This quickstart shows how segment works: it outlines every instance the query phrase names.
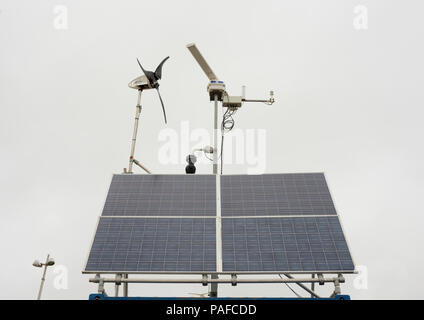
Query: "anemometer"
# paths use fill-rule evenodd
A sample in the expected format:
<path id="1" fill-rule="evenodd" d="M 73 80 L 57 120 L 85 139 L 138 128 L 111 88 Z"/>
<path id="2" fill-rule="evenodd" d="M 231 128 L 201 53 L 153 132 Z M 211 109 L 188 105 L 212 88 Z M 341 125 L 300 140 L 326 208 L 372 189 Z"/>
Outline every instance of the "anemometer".
<path id="1" fill-rule="evenodd" d="M 274 102 L 274 92 L 270 90 L 270 98 L 265 100 L 251 100 L 245 98 L 245 87 L 243 87 L 243 92 L 242 96 L 231 96 L 227 93 L 224 81 L 218 79 L 216 75 L 210 67 L 194 43 L 191 43 L 186 46 L 210 81 L 207 87 L 207 90 L 209 94 L 210 101 L 214 101 L 214 133 L 213 146 L 212 150 L 206 147 L 209 152 L 202 150 L 205 153 L 213 153 L 213 173 L 218 175 L 218 102 L 222 102 L 222 107 L 227 108 L 223 116 L 221 124 L 221 150 L 220 154 L 221 166 L 221 173 L 222 175 L 223 163 L 223 152 L 224 134 L 232 130 L 234 126 L 234 120 L 232 117 L 237 110 L 241 107 L 244 102 L 261 102 L 271 106 Z M 195 159 L 194 154 L 187 157 L 188 166 L 186 168 L 186 173 L 188 168 L 194 166 L 194 162 L 189 160 Z M 192 167 L 189 171 L 193 171 Z"/>

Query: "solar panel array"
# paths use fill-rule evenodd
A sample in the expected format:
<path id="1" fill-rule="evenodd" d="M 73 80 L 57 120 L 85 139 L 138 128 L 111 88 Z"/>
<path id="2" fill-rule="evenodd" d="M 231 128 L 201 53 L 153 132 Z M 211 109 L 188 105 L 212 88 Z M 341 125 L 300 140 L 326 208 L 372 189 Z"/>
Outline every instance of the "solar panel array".
<path id="1" fill-rule="evenodd" d="M 353 262 L 323 174 L 319 173 L 300 174 L 234 175 L 230 176 L 200 175 L 114 175 L 110 187 L 84 272 L 139 273 L 211 273 L 216 272 L 239 273 L 293 273 L 354 272 Z M 216 178 L 220 179 L 221 204 L 220 209 L 221 218 L 217 220 L 216 189 Z"/>

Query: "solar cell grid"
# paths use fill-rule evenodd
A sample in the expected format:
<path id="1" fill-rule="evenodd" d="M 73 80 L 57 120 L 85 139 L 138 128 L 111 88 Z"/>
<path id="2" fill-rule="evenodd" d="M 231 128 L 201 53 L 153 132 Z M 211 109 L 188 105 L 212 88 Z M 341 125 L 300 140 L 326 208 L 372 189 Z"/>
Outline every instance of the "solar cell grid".
<path id="1" fill-rule="evenodd" d="M 92 246 L 85 271 L 169 272 L 191 272 L 216 271 L 216 242 L 215 219 L 193 218 L 101 218 L 97 230 Z"/>
<path id="2" fill-rule="evenodd" d="M 221 176 L 221 208 L 222 216 L 256 216 L 279 215 L 337 215 L 323 174 L 319 173 L 311 173 L 309 174 L 282 174 Z"/>
<path id="3" fill-rule="evenodd" d="M 280 272 L 347 271 L 351 272 L 354 268 L 352 260 L 337 217 L 302 217 L 286 218 L 223 218 L 222 226 L 223 272 L 246 272 L 260 271 L 269 272 L 273 271 Z"/>
<path id="4" fill-rule="evenodd" d="M 212 175 L 130 175 L 114 175 L 111 184 L 106 200 L 102 215 L 105 216 L 212 216 L 216 215 L 216 178 Z"/>

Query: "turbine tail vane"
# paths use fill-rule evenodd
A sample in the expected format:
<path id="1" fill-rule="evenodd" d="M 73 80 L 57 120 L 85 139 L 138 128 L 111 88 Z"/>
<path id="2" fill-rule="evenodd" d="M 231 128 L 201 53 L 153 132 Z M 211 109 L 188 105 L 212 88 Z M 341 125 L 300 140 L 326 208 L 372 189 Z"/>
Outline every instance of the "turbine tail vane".
<path id="1" fill-rule="evenodd" d="M 210 81 L 217 80 L 218 80 L 218 78 L 206 61 L 194 43 L 191 43 L 187 45 L 188 50 L 189 50 L 199 65 L 209 79 Z"/>

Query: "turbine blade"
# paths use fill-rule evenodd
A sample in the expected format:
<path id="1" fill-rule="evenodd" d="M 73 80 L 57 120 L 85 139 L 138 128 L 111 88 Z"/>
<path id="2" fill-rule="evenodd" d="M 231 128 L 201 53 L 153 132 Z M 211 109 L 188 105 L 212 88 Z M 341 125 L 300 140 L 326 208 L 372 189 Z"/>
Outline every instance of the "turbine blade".
<path id="1" fill-rule="evenodd" d="M 168 58 L 169 60 L 169 56 L 167 57 L 163 60 L 162 61 L 158 66 L 155 71 L 155 75 L 157 80 L 161 79 L 162 73 L 162 67 L 164 63 Z"/>
<path id="2" fill-rule="evenodd" d="M 167 123 L 167 119 L 165 110 L 162 98 L 161 97 L 160 93 L 158 88 L 156 88 L 157 92 L 161 102 L 163 112 L 165 123 L 166 125 Z"/>
<path id="3" fill-rule="evenodd" d="M 138 58 L 137 57 L 137 61 L 144 74 L 149 82 L 151 87 L 154 87 L 156 82 L 154 77 L 154 73 L 150 71 L 146 71 L 142 66 Z"/>
<path id="4" fill-rule="evenodd" d="M 147 81 L 149 81 L 149 85 L 151 88 L 152 84 L 152 79 L 150 78 L 148 73 L 150 72 L 145 70 L 144 69 L 142 65 L 141 66 L 140 59 L 139 61 L 137 57 L 137 60 L 138 64 L 143 72 L 143 73 L 146 77 Z"/>
<path id="5" fill-rule="evenodd" d="M 138 58 L 137 57 L 137 61 L 145 76 L 148 78 L 148 77 L 145 70 L 144 69 L 141 64 Z"/>

